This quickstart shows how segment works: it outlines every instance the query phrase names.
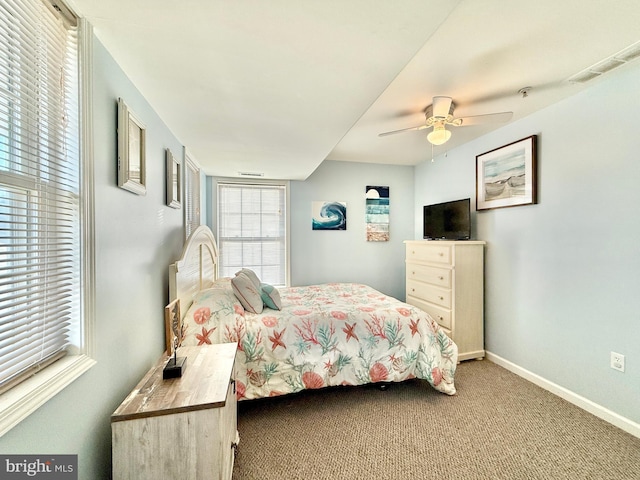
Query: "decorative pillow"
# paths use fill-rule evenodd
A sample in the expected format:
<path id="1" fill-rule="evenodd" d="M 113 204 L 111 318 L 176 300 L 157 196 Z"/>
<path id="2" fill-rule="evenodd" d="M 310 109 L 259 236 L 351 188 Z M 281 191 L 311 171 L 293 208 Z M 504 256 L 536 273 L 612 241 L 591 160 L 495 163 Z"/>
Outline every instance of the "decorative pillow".
<path id="1" fill-rule="evenodd" d="M 259 278 L 256 273 L 252 270 L 245 268 L 242 269 L 236 273 L 236 275 L 240 274 L 244 274 L 250 278 L 253 283 L 256 287 L 256 288 L 260 288 L 261 283 Z"/>
<path id="2" fill-rule="evenodd" d="M 244 273 L 238 272 L 235 277 L 231 279 L 232 288 L 235 295 L 246 310 L 253 313 L 262 313 L 264 306 L 260 291 L 260 286 L 256 287 L 250 277 Z"/>
<path id="3" fill-rule="evenodd" d="M 266 307 L 276 310 L 281 310 L 282 304 L 279 292 L 274 286 L 265 283 L 261 283 L 260 289 L 261 291 L 261 297 L 263 302 Z"/>

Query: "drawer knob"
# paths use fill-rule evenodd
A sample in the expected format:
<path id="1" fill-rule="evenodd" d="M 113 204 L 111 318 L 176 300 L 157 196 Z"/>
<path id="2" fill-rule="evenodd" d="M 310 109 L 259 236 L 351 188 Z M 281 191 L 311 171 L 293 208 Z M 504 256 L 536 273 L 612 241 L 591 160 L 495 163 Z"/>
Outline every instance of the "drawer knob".
<path id="1" fill-rule="evenodd" d="M 444 277 L 443 276 L 439 276 L 438 279 L 440 280 L 444 280 Z"/>
<path id="2" fill-rule="evenodd" d="M 439 320 L 443 321 L 444 320 L 442 316 L 438 316 Z"/>
<path id="3" fill-rule="evenodd" d="M 444 297 L 442 296 L 437 297 L 441 300 L 444 300 Z"/>
<path id="4" fill-rule="evenodd" d="M 442 257 L 443 256 L 443 252 L 439 252 L 438 255 Z"/>
<path id="5" fill-rule="evenodd" d="M 415 288 L 410 289 L 413 291 L 411 292 L 415 292 Z"/>

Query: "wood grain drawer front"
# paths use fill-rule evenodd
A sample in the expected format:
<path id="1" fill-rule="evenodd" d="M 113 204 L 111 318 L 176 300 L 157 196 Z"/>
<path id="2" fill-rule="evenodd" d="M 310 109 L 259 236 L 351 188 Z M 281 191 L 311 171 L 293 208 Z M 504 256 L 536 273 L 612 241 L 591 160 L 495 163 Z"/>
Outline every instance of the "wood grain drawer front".
<path id="1" fill-rule="evenodd" d="M 451 308 L 452 303 L 451 300 L 451 290 L 439 288 L 434 286 L 419 282 L 410 280 L 407 280 L 407 294 L 422 300 L 447 308 Z"/>
<path id="2" fill-rule="evenodd" d="M 413 280 L 424 282 L 446 288 L 451 288 L 451 270 L 423 265 L 413 264 L 407 264 L 407 278 Z"/>
<path id="3" fill-rule="evenodd" d="M 417 261 L 450 265 L 452 261 L 451 247 L 447 245 L 438 245 L 436 241 L 434 244 L 423 244 L 418 246 L 416 245 L 407 244 L 407 253 L 406 257 L 408 262 Z"/>
<path id="4" fill-rule="evenodd" d="M 452 316 L 451 311 L 423 301 L 414 297 L 408 297 L 407 302 L 419 308 L 429 314 L 441 326 L 448 330 L 447 335 L 451 336 L 452 321 L 451 320 Z"/>

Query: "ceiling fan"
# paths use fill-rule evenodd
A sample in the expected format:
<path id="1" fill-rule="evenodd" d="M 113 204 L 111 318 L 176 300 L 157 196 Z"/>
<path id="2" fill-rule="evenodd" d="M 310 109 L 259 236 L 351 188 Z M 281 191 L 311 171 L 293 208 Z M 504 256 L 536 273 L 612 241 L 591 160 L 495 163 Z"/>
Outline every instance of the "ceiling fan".
<path id="1" fill-rule="evenodd" d="M 425 111 L 425 116 L 426 120 L 425 124 L 413 127 L 381 133 L 377 136 L 381 137 L 409 131 L 421 130 L 433 127 L 433 130 L 427 135 L 427 139 L 434 145 L 439 145 L 443 144 L 449 140 L 451 136 L 451 131 L 445 128 L 446 125 L 461 126 L 467 126 L 491 123 L 508 122 L 512 117 L 514 112 L 504 112 L 457 118 L 453 116 L 455 106 L 451 97 L 439 96 L 434 96 L 432 105 L 428 106 Z"/>

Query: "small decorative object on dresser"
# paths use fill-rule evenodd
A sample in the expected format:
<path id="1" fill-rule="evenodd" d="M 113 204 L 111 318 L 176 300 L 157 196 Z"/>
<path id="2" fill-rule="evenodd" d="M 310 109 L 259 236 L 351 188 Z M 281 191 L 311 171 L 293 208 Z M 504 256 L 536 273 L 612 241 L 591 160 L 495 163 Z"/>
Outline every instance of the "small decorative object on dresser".
<path id="1" fill-rule="evenodd" d="M 186 357 L 177 357 L 177 348 L 181 345 L 183 337 L 183 329 L 180 308 L 180 300 L 176 299 L 165 307 L 165 337 L 167 340 L 167 352 L 170 357 L 163 370 L 163 378 L 165 379 L 178 377 L 182 376 L 186 367 Z M 168 340 L 173 338 L 173 342 Z"/>
<path id="2" fill-rule="evenodd" d="M 182 377 L 169 380 L 162 380 L 162 371 L 167 358 L 163 356 L 145 376 L 111 416 L 112 438 L 113 480 L 133 480 L 184 479 L 195 480 L 212 479 L 231 480 L 233 463 L 238 442 L 237 425 L 237 410 L 234 368 L 237 346 L 234 342 L 200 347 L 182 347 L 193 363 Z"/>
<path id="3" fill-rule="evenodd" d="M 458 346 L 459 353 L 458 361 L 485 357 L 484 341 L 483 299 L 484 295 L 483 280 L 484 241 L 406 241 L 406 302 L 423 310 L 432 316 Z"/>

